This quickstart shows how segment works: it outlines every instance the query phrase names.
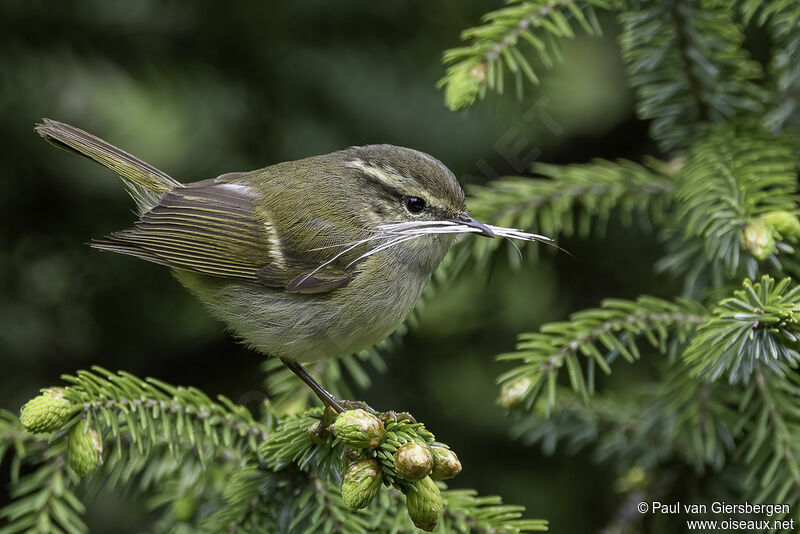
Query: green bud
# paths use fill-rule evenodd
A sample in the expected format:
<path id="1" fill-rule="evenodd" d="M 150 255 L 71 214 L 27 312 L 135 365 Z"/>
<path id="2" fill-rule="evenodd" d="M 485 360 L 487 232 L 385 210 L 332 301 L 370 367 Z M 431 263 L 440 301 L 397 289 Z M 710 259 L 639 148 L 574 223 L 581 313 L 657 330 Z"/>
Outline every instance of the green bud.
<path id="1" fill-rule="evenodd" d="M 172 503 L 172 507 L 173 517 L 180 522 L 190 522 L 194 519 L 198 506 L 198 501 L 193 495 L 182 495 Z"/>
<path id="2" fill-rule="evenodd" d="M 436 480 L 444 480 L 452 478 L 459 474 L 462 470 L 462 466 L 456 454 L 451 450 L 444 447 L 432 446 L 430 448 L 433 459 L 433 467 L 430 476 Z"/>
<path id="3" fill-rule="evenodd" d="M 416 481 L 425 478 L 431 473 L 433 466 L 433 458 L 430 450 L 427 445 L 417 442 L 409 442 L 400 446 L 394 453 L 394 459 L 395 469 L 401 478 L 408 481 Z"/>
<path id="4" fill-rule="evenodd" d="M 743 232 L 743 245 L 756 259 L 762 260 L 768 257 L 775 250 L 775 242 L 772 230 L 766 223 L 761 220 L 752 220 L 745 228 Z"/>
<path id="5" fill-rule="evenodd" d="M 671 176 L 675 175 L 683 169 L 685 165 L 685 159 L 682 157 L 677 157 L 670 160 L 666 163 L 666 169 L 667 173 Z"/>
<path id="6" fill-rule="evenodd" d="M 379 446 L 384 440 L 386 436 L 386 432 L 382 421 L 375 416 L 362 409 L 344 411 L 337 418 L 332 427 L 333 433 L 344 445 L 359 449 L 368 448 L 373 449 Z"/>
<path id="7" fill-rule="evenodd" d="M 640 466 L 633 466 L 624 474 L 615 480 L 613 486 L 615 490 L 620 493 L 628 493 L 634 490 L 640 490 L 646 487 L 649 483 L 649 478 L 645 470 Z"/>
<path id="8" fill-rule="evenodd" d="M 643 486 L 646 480 L 646 473 L 642 467 L 638 466 L 633 466 L 635 467 L 630 468 L 626 474 L 626 477 L 629 483 L 633 486 L 639 487 Z"/>
<path id="9" fill-rule="evenodd" d="M 414 483 L 413 487 L 409 490 L 406 496 L 406 502 L 409 515 L 415 526 L 425 531 L 433 531 L 437 524 L 443 512 L 443 504 L 440 492 L 434 481 L 430 477 L 426 477 Z"/>
<path id="10" fill-rule="evenodd" d="M 48 389 L 40 395 L 30 400 L 21 408 L 20 415 L 20 421 L 23 427 L 30 432 L 37 433 L 51 432 L 61 427 L 68 419 L 69 413 L 72 407 L 72 403 L 65 399 L 62 392 L 54 389 Z"/>
<path id="11" fill-rule="evenodd" d="M 475 101 L 479 93 L 481 85 L 485 80 L 486 65 L 482 62 L 470 65 L 470 62 L 462 62 L 452 67 L 447 77 L 447 82 L 444 95 L 446 104 L 449 109 L 454 111 L 466 108 L 472 105 Z"/>
<path id="12" fill-rule="evenodd" d="M 350 511 L 355 511 L 365 507 L 374 499 L 378 492 L 382 481 L 382 473 L 376 459 L 364 459 L 350 465 L 344 476 L 342 487 L 342 496 L 346 506 Z"/>
<path id="13" fill-rule="evenodd" d="M 71 468 L 80 476 L 87 476 L 95 471 L 99 464 L 102 464 L 102 442 L 97 432 L 92 427 L 91 429 L 86 421 L 82 420 L 71 428 L 68 437 L 68 462 Z"/>
<path id="14" fill-rule="evenodd" d="M 529 390 L 532 384 L 531 380 L 527 377 L 523 377 L 510 384 L 505 385 L 500 389 L 499 402 L 500 406 L 506 409 L 510 409 L 523 399 Z"/>
<path id="15" fill-rule="evenodd" d="M 795 214 L 782 210 L 765 213 L 759 218 L 779 233 L 781 238 L 794 241 L 800 236 L 800 220 Z"/>

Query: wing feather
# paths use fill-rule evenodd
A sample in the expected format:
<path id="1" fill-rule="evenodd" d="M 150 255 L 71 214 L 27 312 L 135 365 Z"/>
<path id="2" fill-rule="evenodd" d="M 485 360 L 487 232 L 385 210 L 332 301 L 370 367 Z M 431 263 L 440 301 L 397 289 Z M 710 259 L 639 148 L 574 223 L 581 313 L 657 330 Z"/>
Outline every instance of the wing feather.
<path id="1" fill-rule="evenodd" d="M 238 175 L 233 174 L 188 185 L 163 194 L 159 204 L 140 218 L 132 228 L 116 232 L 90 243 L 94 248 L 126 254 L 173 268 L 260 284 L 293 292 L 314 293 L 323 292 L 346 284 L 351 278 L 351 273 L 331 266 L 315 271 L 319 264 L 271 248 L 282 241 L 272 234 L 277 229 L 259 221 L 254 209 L 253 196 L 246 187 L 229 182 Z M 313 272 L 315 276 L 305 276 Z"/>

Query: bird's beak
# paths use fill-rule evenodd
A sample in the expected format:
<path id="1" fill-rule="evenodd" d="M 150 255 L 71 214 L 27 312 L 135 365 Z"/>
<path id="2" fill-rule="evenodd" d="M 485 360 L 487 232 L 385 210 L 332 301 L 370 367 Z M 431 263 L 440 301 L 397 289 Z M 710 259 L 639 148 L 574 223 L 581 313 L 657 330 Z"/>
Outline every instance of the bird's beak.
<path id="1" fill-rule="evenodd" d="M 460 214 L 455 218 L 454 222 L 480 230 L 482 236 L 491 238 L 495 237 L 495 233 L 488 227 L 482 223 L 476 220 L 468 214 Z"/>

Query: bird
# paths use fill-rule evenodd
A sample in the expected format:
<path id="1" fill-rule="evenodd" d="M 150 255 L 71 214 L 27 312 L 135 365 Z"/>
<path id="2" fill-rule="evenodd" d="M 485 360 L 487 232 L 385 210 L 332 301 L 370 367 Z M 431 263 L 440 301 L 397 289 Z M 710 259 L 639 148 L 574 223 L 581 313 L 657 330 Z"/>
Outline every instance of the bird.
<path id="1" fill-rule="evenodd" d="M 310 387 L 323 404 L 340 414 L 347 405 L 334 397 L 307 372 L 303 364 L 345 356 L 366 349 L 390 335 L 412 310 L 433 273 L 450 248 L 470 233 L 489 238 L 501 237 L 554 244 L 549 237 L 477 222 L 467 209 L 465 193 L 453 173 L 437 159 L 421 151 L 385 144 L 355 146 L 334 152 L 276 164 L 246 172 L 233 172 L 186 184 L 88 132 L 59 121 L 44 119 L 34 130 L 51 144 L 91 159 L 117 173 L 135 204 L 138 218 L 130 227 L 90 241 L 91 248 L 128 255 L 168 267 L 176 279 L 201 301 L 244 344 L 267 357 L 277 358 Z"/>

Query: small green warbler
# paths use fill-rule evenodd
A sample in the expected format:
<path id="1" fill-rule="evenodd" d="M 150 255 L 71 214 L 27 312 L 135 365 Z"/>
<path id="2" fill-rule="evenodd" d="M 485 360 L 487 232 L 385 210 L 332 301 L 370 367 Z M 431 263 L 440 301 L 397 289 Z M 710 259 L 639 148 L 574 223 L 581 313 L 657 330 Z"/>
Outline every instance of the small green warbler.
<path id="1" fill-rule="evenodd" d="M 140 218 L 130 227 L 89 243 L 96 249 L 126 254 L 169 267 L 179 281 L 193 293 L 246 344 L 269 357 L 277 357 L 310 386 L 324 403 L 340 413 L 343 406 L 312 379 L 300 363 L 349 355 L 379 342 L 397 328 L 414 306 L 435 268 L 458 238 L 470 233 L 552 243 L 548 237 L 481 223 L 471 217 L 465 205 L 465 194 L 451 171 L 435 158 L 416 150 L 388 145 L 369 145 L 278 164 L 247 172 L 233 172 L 187 185 L 83 130 L 46 118 L 35 129 L 45 140 L 94 160 L 117 173 L 136 204 Z"/>

